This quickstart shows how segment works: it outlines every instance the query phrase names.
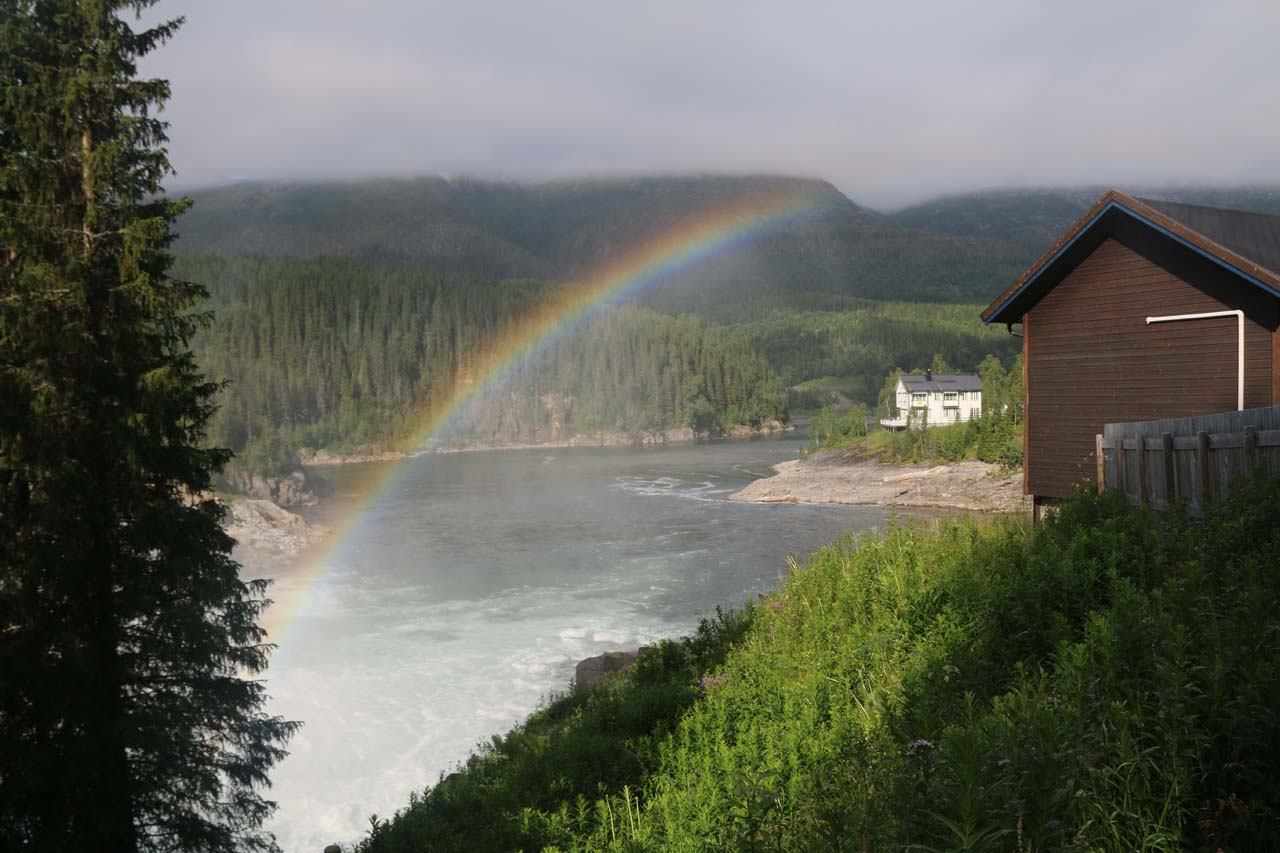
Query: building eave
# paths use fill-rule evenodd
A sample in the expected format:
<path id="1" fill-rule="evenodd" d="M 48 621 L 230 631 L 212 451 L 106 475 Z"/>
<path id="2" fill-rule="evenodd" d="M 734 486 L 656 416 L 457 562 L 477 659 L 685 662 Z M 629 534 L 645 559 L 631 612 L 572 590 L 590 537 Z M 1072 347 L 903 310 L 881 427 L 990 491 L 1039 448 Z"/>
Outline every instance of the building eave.
<path id="1" fill-rule="evenodd" d="M 1280 274 L 1257 264 L 1130 196 L 1113 189 L 1107 193 L 1073 224 L 1058 241 L 983 312 L 981 318 L 985 324 L 1021 322 L 1023 315 L 1039 300 L 1034 291 L 1045 283 L 1056 262 L 1079 243 L 1104 217 L 1113 212 L 1130 217 L 1218 265 L 1274 297 L 1280 298 Z M 1033 301 L 1019 308 L 1014 306 L 1026 295 L 1036 296 Z"/>

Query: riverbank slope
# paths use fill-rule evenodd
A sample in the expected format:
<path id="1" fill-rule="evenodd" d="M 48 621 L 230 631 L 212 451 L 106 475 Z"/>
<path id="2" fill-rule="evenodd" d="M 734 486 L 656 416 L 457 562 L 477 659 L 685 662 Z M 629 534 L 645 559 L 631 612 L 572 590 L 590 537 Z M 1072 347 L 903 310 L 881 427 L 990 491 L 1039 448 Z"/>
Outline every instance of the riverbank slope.
<path id="1" fill-rule="evenodd" d="M 454 774 L 414 796 L 396 816 L 375 821 L 356 851 L 570 849 L 957 849 L 1016 840 L 1018 849 L 1133 850 L 1158 837 L 1199 849 L 1267 850 L 1280 830 L 1280 792 L 1275 785 L 1280 677 L 1269 663 L 1280 653 L 1280 588 L 1270 581 L 1280 539 L 1280 480 L 1242 483 L 1200 523 L 1188 524 L 1182 513 L 1135 508 L 1116 493 L 1077 495 L 1036 528 L 1020 520 L 950 520 L 928 529 L 911 526 L 825 549 L 792 570 L 778 592 L 737 613 L 719 611 L 684 642 L 665 641 L 639 656 L 632 673 L 562 695 L 507 734 L 491 738 Z"/>

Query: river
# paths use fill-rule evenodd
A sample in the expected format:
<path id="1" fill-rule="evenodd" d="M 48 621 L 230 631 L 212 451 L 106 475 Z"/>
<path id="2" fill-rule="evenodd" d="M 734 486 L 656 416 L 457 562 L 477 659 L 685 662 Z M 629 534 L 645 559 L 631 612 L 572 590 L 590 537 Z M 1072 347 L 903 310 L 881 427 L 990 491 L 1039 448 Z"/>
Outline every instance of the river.
<path id="1" fill-rule="evenodd" d="M 899 511 L 878 508 L 729 503 L 727 495 L 769 472 L 770 464 L 797 456 L 801 439 L 792 438 L 651 448 L 565 449 L 429 455 L 398 463 L 372 463 L 323 469 L 337 493 L 309 515 L 321 523 L 343 517 L 392 464 L 408 466 L 393 488 L 376 500 L 351 546 L 305 566 L 278 571 L 272 595 L 291 616 L 271 637 L 281 645 L 267 675 L 270 712 L 306 723 L 289 745 L 290 755 L 274 770 L 271 797 L 281 804 L 270 825 L 286 852 L 320 853 L 325 844 L 360 838 L 372 813 L 386 817 L 466 757 L 477 743 L 521 720 L 551 692 L 566 688 L 578 659 L 686 633 L 719 605 L 733 606 L 779 586 L 790 554 L 802 556 L 846 534 L 884 525 Z"/>

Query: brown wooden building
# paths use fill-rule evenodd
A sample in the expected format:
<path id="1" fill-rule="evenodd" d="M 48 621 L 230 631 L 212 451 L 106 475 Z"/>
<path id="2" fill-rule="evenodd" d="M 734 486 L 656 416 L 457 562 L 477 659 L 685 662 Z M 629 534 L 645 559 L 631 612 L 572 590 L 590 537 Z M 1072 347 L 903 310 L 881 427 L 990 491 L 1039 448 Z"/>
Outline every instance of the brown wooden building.
<path id="1" fill-rule="evenodd" d="M 1095 437 L 1107 423 L 1191 416 L 1280 404 L 1280 217 L 1131 197 L 1114 190 L 1106 194 L 1029 269 L 982 313 L 983 322 L 1022 326 L 1026 395 L 1025 488 L 1038 507 L 1096 479 Z"/>

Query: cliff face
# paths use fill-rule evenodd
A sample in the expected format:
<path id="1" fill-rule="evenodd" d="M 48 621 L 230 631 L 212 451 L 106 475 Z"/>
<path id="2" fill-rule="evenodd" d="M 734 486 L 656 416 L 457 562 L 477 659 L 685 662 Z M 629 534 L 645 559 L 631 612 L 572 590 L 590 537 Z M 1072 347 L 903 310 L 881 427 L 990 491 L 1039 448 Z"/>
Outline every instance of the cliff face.
<path id="1" fill-rule="evenodd" d="M 270 477 L 243 470 L 230 471 L 223 478 L 227 488 L 253 499 L 273 502 L 282 507 L 312 506 L 332 491 L 325 481 L 299 468 L 286 475 L 279 477 Z"/>

